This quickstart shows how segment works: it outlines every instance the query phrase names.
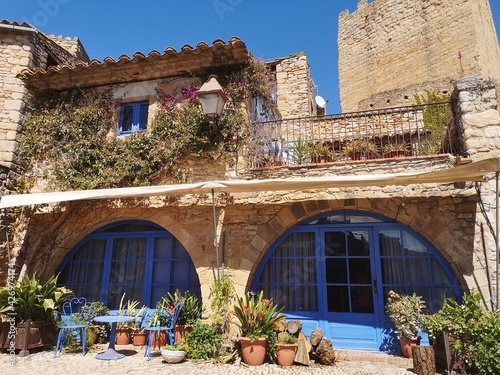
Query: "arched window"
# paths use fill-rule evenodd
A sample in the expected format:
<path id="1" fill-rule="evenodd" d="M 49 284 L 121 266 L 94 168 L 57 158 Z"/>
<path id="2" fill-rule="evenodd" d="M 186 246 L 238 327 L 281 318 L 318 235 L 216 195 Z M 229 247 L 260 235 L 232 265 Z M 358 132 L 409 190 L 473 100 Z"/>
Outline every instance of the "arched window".
<path id="1" fill-rule="evenodd" d="M 101 228 L 85 238 L 70 252 L 59 268 L 60 275 L 58 283 L 72 289 L 76 296 L 84 296 L 90 301 L 101 301 L 111 308 L 117 308 L 123 293 L 127 294 L 125 299 L 137 300 L 146 306 L 154 307 L 157 301 L 168 292 L 173 293 L 177 288 L 182 292 L 187 290 L 201 299 L 199 279 L 190 256 L 184 248 L 169 232 L 152 223 L 135 221 L 117 223 Z"/>

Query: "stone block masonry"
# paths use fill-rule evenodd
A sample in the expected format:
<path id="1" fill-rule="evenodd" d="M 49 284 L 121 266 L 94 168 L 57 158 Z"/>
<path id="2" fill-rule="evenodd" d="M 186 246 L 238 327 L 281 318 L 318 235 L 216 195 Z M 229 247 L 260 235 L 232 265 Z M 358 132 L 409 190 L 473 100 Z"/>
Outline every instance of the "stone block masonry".
<path id="1" fill-rule="evenodd" d="M 370 3 L 366 0 L 360 0 L 356 11 L 351 14 L 345 10 L 339 17 L 338 47 L 339 53 L 339 86 L 342 112 L 383 108 L 414 104 L 414 93 L 422 93 L 426 90 L 451 93 L 453 89 L 453 82 L 461 77 L 470 76 L 500 79 L 500 56 L 498 41 L 488 0 L 426 1 L 400 0 L 376 0 Z"/>

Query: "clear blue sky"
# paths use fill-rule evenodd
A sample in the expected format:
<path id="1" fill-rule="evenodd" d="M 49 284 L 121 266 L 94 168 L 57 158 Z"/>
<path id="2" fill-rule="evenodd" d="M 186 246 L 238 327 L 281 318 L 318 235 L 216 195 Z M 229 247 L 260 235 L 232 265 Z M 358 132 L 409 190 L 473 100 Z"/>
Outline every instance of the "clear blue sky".
<path id="1" fill-rule="evenodd" d="M 116 59 L 123 54 L 131 55 L 138 51 L 146 54 L 153 50 L 161 52 L 170 45 L 179 51 L 183 45 L 188 44 L 194 47 L 200 40 L 210 44 L 217 39 L 228 41 L 230 37 L 237 36 L 242 39 L 255 57 L 269 60 L 306 50 L 319 95 L 328 100 L 327 113 L 339 113 L 337 49 L 338 14 L 346 8 L 353 13 L 359 0 L 155 0 L 130 1 L 98 0 L 0 0 L 0 19 L 30 23 L 46 34 L 79 37 L 91 59 L 103 60 L 107 55 Z M 500 0 L 490 0 L 496 27 L 500 30 Z"/>

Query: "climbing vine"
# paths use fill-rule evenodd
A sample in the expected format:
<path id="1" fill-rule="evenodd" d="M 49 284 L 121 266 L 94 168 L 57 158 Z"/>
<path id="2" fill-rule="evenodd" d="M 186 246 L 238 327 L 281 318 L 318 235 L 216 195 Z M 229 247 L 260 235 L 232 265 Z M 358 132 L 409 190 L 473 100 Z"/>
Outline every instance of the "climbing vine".
<path id="1" fill-rule="evenodd" d="M 25 172 L 21 179 L 20 190 L 29 191 L 41 174 L 35 171 L 44 171 L 43 177 L 47 182 L 49 189 L 71 190 L 139 186 L 161 183 L 163 179 L 175 177 L 175 172 L 182 157 L 187 154 L 204 155 L 216 155 L 231 159 L 247 138 L 248 130 L 246 113 L 241 109 L 244 102 L 257 95 L 270 99 L 269 85 L 269 73 L 262 62 L 250 57 L 250 64 L 236 68 L 212 69 L 197 78 L 200 84 L 208 79 L 208 74 L 216 73 L 223 74 L 219 80 L 230 100 L 228 106 L 233 110 L 225 111 L 217 122 L 220 133 L 216 133 L 203 113 L 201 105 L 196 93 L 200 85 L 183 88 L 181 98 L 158 92 L 157 109 L 147 130 L 123 137 L 115 137 L 118 124 L 119 107 L 113 96 L 114 88 L 100 89 L 75 89 L 70 91 L 32 98 L 31 107 L 24 130 L 24 136 L 19 149 L 19 162 Z"/>

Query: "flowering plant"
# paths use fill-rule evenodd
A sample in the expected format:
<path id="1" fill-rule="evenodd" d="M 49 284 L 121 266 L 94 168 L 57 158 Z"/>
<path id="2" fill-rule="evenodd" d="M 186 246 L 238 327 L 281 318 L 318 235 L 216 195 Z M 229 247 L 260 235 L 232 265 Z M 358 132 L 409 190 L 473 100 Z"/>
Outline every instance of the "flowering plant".
<path id="1" fill-rule="evenodd" d="M 401 295 L 391 290 L 388 294 L 388 301 L 386 305 L 386 310 L 395 327 L 395 332 L 399 338 L 404 337 L 415 339 L 417 338 L 421 327 L 423 314 L 422 310 L 426 307 L 421 297 L 413 293 L 413 295 Z"/>
<path id="2" fill-rule="evenodd" d="M 238 320 L 236 324 L 241 330 L 241 335 L 248 338 L 252 341 L 263 337 L 267 338 L 268 342 L 273 340 L 276 336 L 274 330 L 274 325 L 278 322 L 285 318 L 281 313 L 285 307 L 278 308 L 278 306 L 273 303 L 272 299 L 264 299 L 262 290 L 260 294 L 252 296 L 248 294 L 244 298 L 240 297 L 234 307 L 234 314 Z"/>

